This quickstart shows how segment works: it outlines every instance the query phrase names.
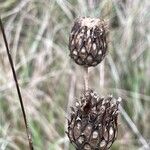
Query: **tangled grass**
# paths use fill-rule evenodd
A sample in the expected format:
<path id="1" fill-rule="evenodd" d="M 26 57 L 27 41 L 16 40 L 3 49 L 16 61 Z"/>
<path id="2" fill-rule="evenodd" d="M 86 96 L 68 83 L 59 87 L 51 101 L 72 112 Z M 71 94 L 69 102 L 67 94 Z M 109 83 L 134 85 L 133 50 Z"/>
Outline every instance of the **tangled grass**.
<path id="1" fill-rule="evenodd" d="M 91 87 L 95 88 L 99 94 L 104 95 L 110 93 L 123 98 L 122 107 L 120 108 L 121 114 L 119 121 L 119 134 L 118 139 L 113 145 L 112 150 L 142 150 L 149 149 L 150 139 L 150 69 L 150 51 L 149 12 L 150 5 L 149 0 L 105 0 L 101 1 L 95 0 L 90 0 L 86 1 L 80 0 L 75 1 L 73 0 L 47 0 L 43 1 L 33 0 L 4 0 L 0 2 L 0 12 L 4 23 L 8 41 L 15 66 L 28 118 L 29 123 L 33 136 L 33 142 L 36 150 L 73 150 L 65 134 L 66 126 L 66 118 L 69 107 L 73 103 L 74 97 L 79 97 L 81 91 L 83 87 L 83 80 L 81 68 L 73 64 L 68 55 L 68 37 L 73 20 L 79 16 L 84 16 L 99 17 L 108 21 L 110 25 L 110 36 L 109 53 L 104 63 L 95 68 L 91 68 L 90 77 L 90 83 Z M 7 57 L 3 40 L 1 33 L 0 34 L 0 125 L 0 150 L 24 150 L 28 149 L 28 144 L 22 115 L 10 67 Z"/>

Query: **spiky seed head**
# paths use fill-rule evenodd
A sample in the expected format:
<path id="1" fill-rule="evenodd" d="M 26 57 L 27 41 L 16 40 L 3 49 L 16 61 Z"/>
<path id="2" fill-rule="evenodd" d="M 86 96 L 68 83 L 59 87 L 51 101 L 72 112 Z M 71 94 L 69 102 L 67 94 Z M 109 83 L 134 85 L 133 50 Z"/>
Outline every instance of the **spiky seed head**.
<path id="1" fill-rule="evenodd" d="M 76 148 L 78 150 L 105 150 L 109 149 L 115 140 L 117 136 L 117 130 L 118 132 L 117 126 L 118 110 L 118 106 L 120 102 L 120 99 L 117 100 L 111 96 L 109 96 L 105 98 L 99 97 L 93 90 L 89 90 L 85 92 L 84 92 L 80 99 L 77 103 L 77 107 L 73 107 L 72 106 L 70 119 L 68 121 L 68 129 L 67 134 L 71 142 Z"/>
<path id="2" fill-rule="evenodd" d="M 72 28 L 69 40 L 69 45 L 70 55 L 73 60 L 78 64 L 86 67 L 95 66 L 101 62 L 105 56 L 107 52 L 107 44 L 108 46 L 107 37 L 107 24 L 102 20 L 94 18 L 88 18 L 84 17 L 82 18 L 78 18 L 76 19 Z"/>

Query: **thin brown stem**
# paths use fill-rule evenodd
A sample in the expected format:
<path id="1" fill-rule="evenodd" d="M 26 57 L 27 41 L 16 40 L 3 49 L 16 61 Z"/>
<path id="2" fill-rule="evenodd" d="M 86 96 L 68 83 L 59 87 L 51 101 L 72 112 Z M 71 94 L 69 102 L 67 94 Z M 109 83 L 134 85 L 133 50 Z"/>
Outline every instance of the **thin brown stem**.
<path id="1" fill-rule="evenodd" d="M 8 45 L 8 43 L 6 37 L 4 28 L 2 22 L 1 17 L 0 19 L 0 25 L 2 33 L 4 40 L 4 41 L 6 48 L 7 53 L 9 61 L 12 71 L 12 72 L 16 86 L 17 91 L 21 107 L 21 108 L 23 115 L 24 120 L 26 128 L 26 132 L 28 137 L 28 139 L 30 150 L 34 150 L 33 146 L 31 133 L 29 129 L 26 115 L 23 102 L 20 89 L 19 86 L 16 74 L 13 62 L 10 51 Z"/>
<path id="2" fill-rule="evenodd" d="M 85 67 L 84 70 L 84 90 L 87 91 L 88 89 L 88 67 Z"/>

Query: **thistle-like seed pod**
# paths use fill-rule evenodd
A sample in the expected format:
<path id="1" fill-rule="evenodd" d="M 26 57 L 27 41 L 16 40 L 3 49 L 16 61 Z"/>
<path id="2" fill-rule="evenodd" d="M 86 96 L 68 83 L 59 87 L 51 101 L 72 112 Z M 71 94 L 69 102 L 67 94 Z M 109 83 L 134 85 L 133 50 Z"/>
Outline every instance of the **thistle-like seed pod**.
<path id="1" fill-rule="evenodd" d="M 69 138 L 71 142 L 76 148 L 76 150 L 108 150 L 111 146 L 116 138 L 117 134 L 117 126 L 118 110 L 118 106 L 120 102 L 120 99 L 116 100 L 111 96 L 106 97 L 108 98 L 100 98 L 93 90 L 89 90 L 84 93 L 77 104 L 75 108 L 72 107 L 70 119 L 68 121 L 68 131 L 67 133 Z"/>
<path id="2" fill-rule="evenodd" d="M 99 19 L 92 18 L 88 18 L 82 17 L 84 18 L 77 18 L 74 23 L 73 28 L 72 28 L 69 40 L 69 44 L 70 54 L 71 58 L 79 65 L 82 65 L 86 67 L 95 66 L 101 62 L 105 56 L 107 52 L 107 44 L 108 46 L 107 37 L 107 30 L 106 23 L 103 21 Z"/>

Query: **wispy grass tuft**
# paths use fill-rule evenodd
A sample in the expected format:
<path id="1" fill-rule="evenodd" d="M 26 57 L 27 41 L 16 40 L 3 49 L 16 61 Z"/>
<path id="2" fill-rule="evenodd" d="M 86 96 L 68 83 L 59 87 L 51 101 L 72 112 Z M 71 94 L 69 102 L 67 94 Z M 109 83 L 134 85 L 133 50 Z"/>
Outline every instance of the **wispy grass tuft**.
<path id="1" fill-rule="evenodd" d="M 90 16 L 103 18 L 109 21 L 110 27 L 110 37 L 109 54 L 106 59 L 103 67 L 98 66 L 90 72 L 90 84 L 98 90 L 96 91 L 102 95 L 110 93 L 123 98 L 123 108 L 130 119 L 126 120 L 123 114 L 119 121 L 119 135 L 118 139 L 114 144 L 112 150 L 144 149 L 144 145 L 141 141 L 139 136 L 134 132 L 136 127 L 145 141 L 149 144 L 150 140 L 150 77 L 150 70 L 149 66 L 150 58 L 150 54 L 149 13 L 149 0 L 127 0 L 125 1 L 121 0 L 113 1 L 109 0 L 95 1 L 91 0 L 85 1 L 79 0 L 75 1 L 57 0 L 35 1 L 25 0 L 17 1 L 15 0 L 11 1 L 7 0 L 0 2 L 0 10 L 6 31 L 6 34 L 16 68 L 19 84 L 22 90 L 22 94 L 29 119 L 29 124 L 33 134 L 33 138 L 35 149 L 58 150 L 73 150 L 66 137 L 65 132 L 65 121 L 68 99 L 71 104 L 72 96 L 79 97 L 79 92 L 82 88 L 82 81 L 83 83 L 81 68 L 74 65 L 68 56 L 69 52 L 68 47 L 68 38 L 73 19 L 79 16 Z M 28 149 L 27 140 L 18 102 L 17 94 L 14 92 L 15 86 L 7 58 L 1 33 L 0 35 L 0 125 L 0 150 L 12 149 L 17 150 L 21 149 L 25 150 Z M 99 78 L 105 78 L 100 87 Z M 131 128 L 131 123 L 134 123 L 135 127 Z"/>

